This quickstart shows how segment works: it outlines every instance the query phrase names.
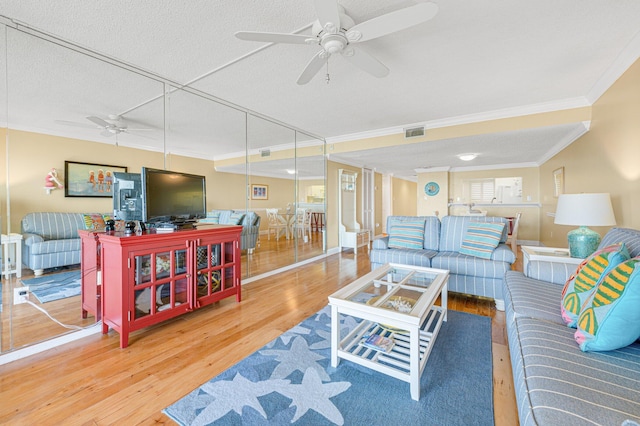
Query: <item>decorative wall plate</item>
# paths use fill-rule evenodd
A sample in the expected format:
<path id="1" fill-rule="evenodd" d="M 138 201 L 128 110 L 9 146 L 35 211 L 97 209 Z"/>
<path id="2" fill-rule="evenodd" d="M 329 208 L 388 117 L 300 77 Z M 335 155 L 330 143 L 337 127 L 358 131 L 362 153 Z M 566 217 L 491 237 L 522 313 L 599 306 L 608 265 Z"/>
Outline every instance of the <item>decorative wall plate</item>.
<path id="1" fill-rule="evenodd" d="M 430 182 L 425 185 L 424 190 L 425 194 L 429 196 L 434 196 L 438 194 L 440 189 L 439 185 L 435 182 Z"/>

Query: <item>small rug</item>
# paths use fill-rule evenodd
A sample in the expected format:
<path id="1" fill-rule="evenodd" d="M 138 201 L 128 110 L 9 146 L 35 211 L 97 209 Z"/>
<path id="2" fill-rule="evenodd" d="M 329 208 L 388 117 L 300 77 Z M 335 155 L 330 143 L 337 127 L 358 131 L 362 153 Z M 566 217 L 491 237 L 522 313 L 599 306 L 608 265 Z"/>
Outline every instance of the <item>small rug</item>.
<path id="1" fill-rule="evenodd" d="M 52 274 L 26 280 L 22 280 L 23 284 L 29 287 L 29 291 L 37 298 L 40 303 L 44 303 L 66 298 L 76 296 L 81 294 L 81 276 L 79 270 Z"/>
<path id="2" fill-rule="evenodd" d="M 162 411 L 181 425 L 281 425 L 288 424 L 311 425 L 490 425 L 494 425 L 491 331 L 491 318 L 452 311 L 448 311 L 448 321 L 443 324 L 421 379 L 420 401 L 412 401 L 408 383 L 343 360 L 333 369 L 330 364 L 330 308 L 326 307 L 240 362 Z M 344 315 L 341 319 L 341 335 L 346 336 L 358 323 L 352 318 Z"/>

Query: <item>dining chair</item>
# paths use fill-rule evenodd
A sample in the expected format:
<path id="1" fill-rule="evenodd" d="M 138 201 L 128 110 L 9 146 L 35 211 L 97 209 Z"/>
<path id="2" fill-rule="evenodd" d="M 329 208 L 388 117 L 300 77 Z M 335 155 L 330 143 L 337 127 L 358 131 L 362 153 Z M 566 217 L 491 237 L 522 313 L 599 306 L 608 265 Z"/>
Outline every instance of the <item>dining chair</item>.
<path id="1" fill-rule="evenodd" d="M 514 254 L 518 257 L 517 242 L 517 237 L 519 225 L 519 223 L 522 213 L 518 212 L 514 220 L 513 225 L 512 231 L 507 240 L 507 244 L 511 245 L 512 250 Z"/>
<path id="2" fill-rule="evenodd" d="M 280 237 L 284 233 L 288 240 L 289 236 L 289 228 L 287 223 L 283 217 L 278 213 L 278 208 L 268 208 L 266 209 L 268 224 L 268 239 L 269 241 L 272 230 L 277 241 Z"/>
<path id="3" fill-rule="evenodd" d="M 296 211 L 296 216 L 293 225 L 293 230 L 298 236 L 303 238 L 305 242 L 309 241 L 311 238 L 311 220 L 312 214 L 311 210 L 304 208 L 298 208 Z"/>

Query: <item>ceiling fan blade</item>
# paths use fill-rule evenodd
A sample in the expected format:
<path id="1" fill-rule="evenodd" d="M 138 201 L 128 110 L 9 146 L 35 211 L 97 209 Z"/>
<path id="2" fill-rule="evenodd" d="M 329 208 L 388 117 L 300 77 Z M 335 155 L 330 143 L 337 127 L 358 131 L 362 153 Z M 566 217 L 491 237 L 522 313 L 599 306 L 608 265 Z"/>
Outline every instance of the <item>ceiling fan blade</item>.
<path id="1" fill-rule="evenodd" d="M 314 6 L 316 11 L 316 15 L 323 29 L 328 24 L 332 24 L 336 30 L 340 28 L 340 18 L 338 6 L 336 0 L 314 0 Z"/>
<path id="2" fill-rule="evenodd" d="M 319 51 L 310 61 L 300 75 L 296 84 L 303 85 L 307 83 L 317 74 L 327 61 L 330 55 L 323 51 Z"/>
<path id="3" fill-rule="evenodd" d="M 86 119 L 92 122 L 101 127 L 112 127 L 112 124 L 111 124 L 104 120 L 98 117 L 92 116 L 88 116 L 90 117 L 86 117 Z"/>
<path id="4" fill-rule="evenodd" d="M 439 9 L 436 4 L 428 2 L 429 3 L 421 3 L 374 18 L 356 25 L 347 32 L 348 40 L 361 42 L 373 39 L 402 30 L 427 21 L 433 18 L 437 13 Z"/>
<path id="5" fill-rule="evenodd" d="M 110 137 L 114 136 L 117 132 L 112 132 L 108 130 L 105 130 L 100 133 L 101 135 L 106 137 Z"/>
<path id="6" fill-rule="evenodd" d="M 310 40 L 315 42 L 315 37 L 307 35 L 280 33 L 257 32 L 242 31 L 234 33 L 236 37 L 243 40 L 263 42 L 296 44 L 307 44 Z"/>
<path id="7" fill-rule="evenodd" d="M 93 125 L 86 123 L 81 123 L 68 121 L 62 120 L 54 120 L 55 123 L 71 126 L 78 127 L 95 129 L 96 127 Z"/>
<path id="8" fill-rule="evenodd" d="M 357 49 L 351 46 L 348 50 L 345 50 L 342 54 L 347 60 L 366 72 L 374 76 L 379 78 L 387 76 L 389 73 L 389 69 L 377 59 L 362 49 Z"/>

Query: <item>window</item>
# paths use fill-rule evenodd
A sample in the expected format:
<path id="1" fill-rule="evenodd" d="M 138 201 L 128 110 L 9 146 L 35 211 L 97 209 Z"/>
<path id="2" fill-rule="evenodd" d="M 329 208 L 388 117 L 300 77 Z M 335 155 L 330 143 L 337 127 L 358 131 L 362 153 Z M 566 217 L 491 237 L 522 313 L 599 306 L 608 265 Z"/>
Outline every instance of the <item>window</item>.
<path id="1" fill-rule="evenodd" d="M 495 196 L 495 188 L 494 179 L 485 179 L 481 180 L 474 180 L 469 182 L 470 194 L 471 202 L 482 203 L 490 203 Z"/>

